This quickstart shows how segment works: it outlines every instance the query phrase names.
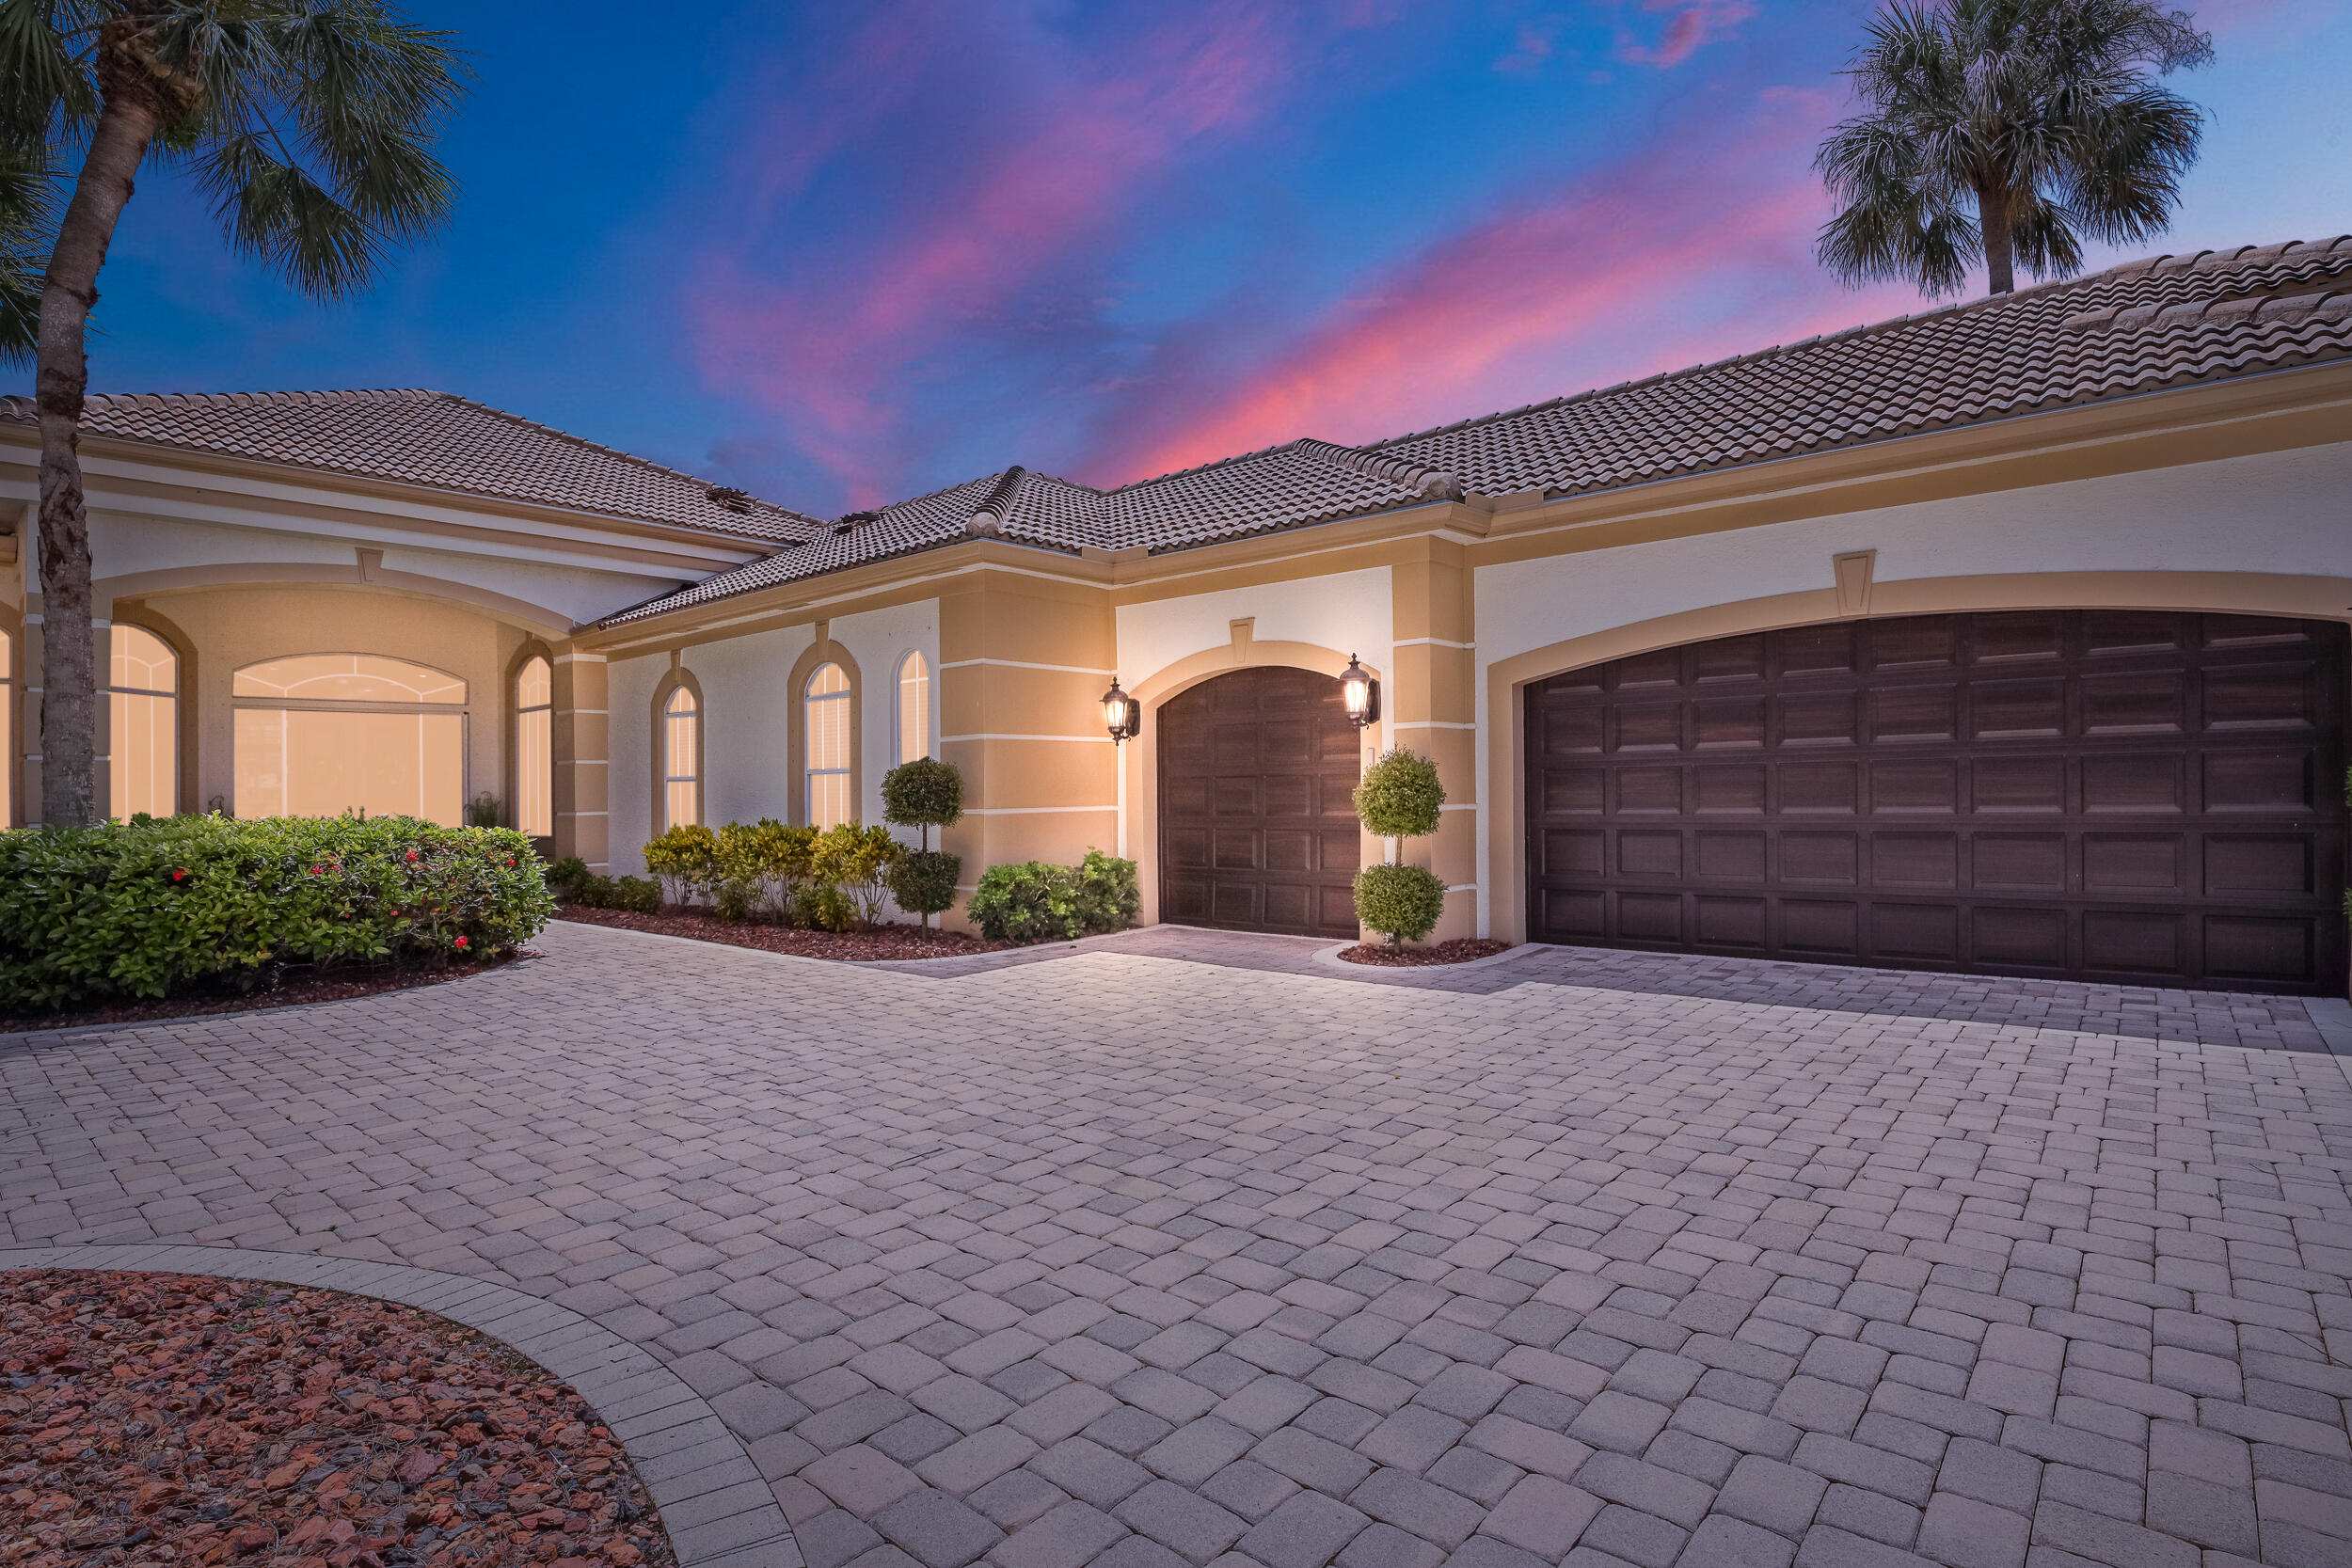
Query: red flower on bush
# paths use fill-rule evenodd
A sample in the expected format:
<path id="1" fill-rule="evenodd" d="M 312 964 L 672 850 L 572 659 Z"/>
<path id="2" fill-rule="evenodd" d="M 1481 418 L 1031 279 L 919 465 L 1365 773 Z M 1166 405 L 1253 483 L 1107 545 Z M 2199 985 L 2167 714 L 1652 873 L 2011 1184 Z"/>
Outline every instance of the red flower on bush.
<path id="1" fill-rule="evenodd" d="M 316 875 L 324 874 L 325 866 L 314 865 L 311 869 L 311 874 Z"/>
<path id="2" fill-rule="evenodd" d="M 188 874 L 185 869 L 174 869 L 171 874 L 171 879 L 175 882 L 184 880 Z"/>
<path id="3" fill-rule="evenodd" d="M 416 849 L 412 848 L 406 851 L 406 860 L 411 863 L 419 861 L 419 853 Z"/>
<path id="4" fill-rule="evenodd" d="M 455 946 L 459 949 L 467 949 L 469 945 L 469 938 L 463 935 L 455 937 Z"/>

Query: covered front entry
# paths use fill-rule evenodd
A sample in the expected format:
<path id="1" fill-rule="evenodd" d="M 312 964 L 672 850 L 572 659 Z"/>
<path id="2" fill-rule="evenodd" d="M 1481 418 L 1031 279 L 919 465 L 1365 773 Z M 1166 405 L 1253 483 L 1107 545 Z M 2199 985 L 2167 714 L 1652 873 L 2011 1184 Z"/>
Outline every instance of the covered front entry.
<path id="1" fill-rule="evenodd" d="M 1160 917 L 1182 924 L 1349 939 L 1358 936 L 1351 884 L 1359 863 L 1359 832 L 1350 797 L 1359 776 L 1358 733 L 1345 715 L 1337 680 L 1308 670 L 1260 666 L 1218 676 L 1171 698 L 1158 710 Z"/>
<path id="2" fill-rule="evenodd" d="M 2328 623 L 2152 611 L 2037 610 L 1832 624 L 1735 637 L 1629 657 L 1531 685 L 1526 693 L 1532 934 L 1549 942 L 2172 986 L 2341 994 L 2344 974 L 2345 627 Z"/>

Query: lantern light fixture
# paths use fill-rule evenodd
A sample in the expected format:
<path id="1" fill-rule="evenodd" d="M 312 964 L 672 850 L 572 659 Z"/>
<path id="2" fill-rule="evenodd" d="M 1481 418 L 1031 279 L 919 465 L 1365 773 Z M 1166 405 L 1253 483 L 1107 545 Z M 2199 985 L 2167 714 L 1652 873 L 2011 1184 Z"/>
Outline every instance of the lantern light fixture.
<path id="1" fill-rule="evenodd" d="M 1356 656 L 1351 654 L 1349 663 L 1339 678 L 1344 708 L 1349 721 L 1360 731 L 1380 719 L 1380 684 L 1375 677 L 1361 667 Z"/>
<path id="2" fill-rule="evenodd" d="M 1113 684 L 1101 699 L 1104 720 L 1114 745 L 1135 737 L 1140 732 L 1141 719 L 1140 703 L 1123 690 L 1115 674 Z"/>

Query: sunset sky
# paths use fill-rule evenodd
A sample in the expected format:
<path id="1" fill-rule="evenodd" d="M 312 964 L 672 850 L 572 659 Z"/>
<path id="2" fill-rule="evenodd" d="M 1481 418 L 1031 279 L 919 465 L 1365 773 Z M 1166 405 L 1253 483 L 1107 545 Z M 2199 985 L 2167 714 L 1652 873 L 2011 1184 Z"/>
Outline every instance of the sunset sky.
<path id="1" fill-rule="evenodd" d="M 1810 244 L 1828 209 L 1808 160 L 1846 101 L 1838 71 L 1871 8 L 1850 0 L 1636 0 L 1584 5 L 1315 0 L 875 0 L 800 5 L 411 0 L 411 16 L 460 30 L 479 84 L 445 150 L 466 188 L 457 222 L 354 306 L 315 308 L 229 255 L 199 198 L 164 172 L 143 179 L 103 277 L 93 390 L 213 390 L 405 386 L 440 388 L 823 515 L 899 499 L 1014 463 L 1109 485 L 1308 435 L 1359 442 L 1922 309 L 1908 290 L 1846 291 L 1814 265 Z M 2352 230 L 2352 139 L 2342 85 L 2352 63 L 2352 8 L 2327 0 L 2211 0 L 2194 9 L 2217 36 L 2217 64 L 2172 79 L 2215 117 L 2167 250 L 2271 242 Z"/>

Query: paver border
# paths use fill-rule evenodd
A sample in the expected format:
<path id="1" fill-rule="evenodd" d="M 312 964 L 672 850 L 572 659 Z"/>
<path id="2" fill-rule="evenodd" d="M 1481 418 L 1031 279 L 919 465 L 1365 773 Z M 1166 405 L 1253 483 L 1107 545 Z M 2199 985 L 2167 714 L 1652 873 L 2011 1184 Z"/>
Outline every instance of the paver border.
<path id="1" fill-rule="evenodd" d="M 2334 1060 L 2344 1074 L 2348 1084 L 2352 1084 L 2352 1002 L 2340 998 L 2306 998 L 2303 1004 Z"/>
<path id="2" fill-rule="evenodd" d="M 161 1243 L 0 1248 L 0 1268 L 72 1268 L 183 1274 L 328 1289 L 418 1307 L 489 1336 L 574 1387 L 621 1444 L 651 1495 L 681 1568 L 805 1568 L 803 1556 L 769 1485 L 734 1434 L 706 1401 L 646 1351 L 576 1311 L 500 1283 L 414 1267 L 331 1257 L 197 1245 Z"/>

